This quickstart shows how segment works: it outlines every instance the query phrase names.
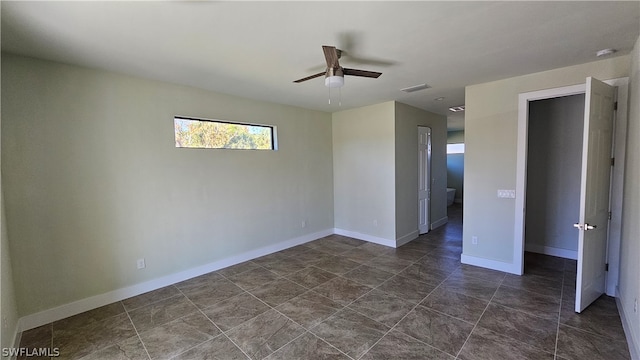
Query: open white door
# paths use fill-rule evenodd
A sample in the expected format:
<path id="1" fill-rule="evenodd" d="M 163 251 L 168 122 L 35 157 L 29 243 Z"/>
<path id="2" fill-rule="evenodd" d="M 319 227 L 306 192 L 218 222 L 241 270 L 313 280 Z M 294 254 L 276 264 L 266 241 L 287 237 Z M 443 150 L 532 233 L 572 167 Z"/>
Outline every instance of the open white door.
<path id="1" fill-rule="evenodd" d="M 430 172 L 431 142 L 431 128 L 419 126 L 418 129 L 418 135 L 419 139 L 418 146 L 418 157 L 419 161 L 418 168 L 419 175 L 418 173 L 419 182 L 418 186 L 419 222 L 419 233 L 422 234 L 428 233 L 430 229 L 430 216 L 429 212 L 430 208 L 430 181 L 431 177 Z"/>
<path id="2" fill-rule="evenodd" d="M 590 77 L 586 82 L 585 115 L 583 141 L 581 192 L 579 222 L 574 225 L 579 231 L 575 311 L 579 313 L 605 292 L 607 238 L 608 240 L 609 202 L 613 124 L 613 119 L 615 91 L 613 87 Z"/>

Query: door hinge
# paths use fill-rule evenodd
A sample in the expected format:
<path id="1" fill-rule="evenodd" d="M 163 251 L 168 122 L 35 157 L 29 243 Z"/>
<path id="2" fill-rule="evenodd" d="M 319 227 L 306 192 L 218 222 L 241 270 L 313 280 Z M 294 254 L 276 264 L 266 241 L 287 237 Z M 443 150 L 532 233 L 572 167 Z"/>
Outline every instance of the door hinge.
<path id="1" fill-rule="evenodd" d="M 611 158 L 611 166 L 614 166 L 615 164 L 615 158 Z"/>
<path id="2" fill-rule="evenodd" d="M 617 111 L 618 109 L 618 102 L 616 102 L 618 101 L 614 102 L 613 107 L 614 111 Z"/>
<path id="3" fill-rule="evenodd" d="M 612 218 L 612 212 L 608 212 L 608 219 L 611 220 Z"/>
<path id="4" fill-rule="evenodd" d="M 607 271 L 608 273 L 609 269 L 609 264 L 607 264 L 609 263 L 605 264 L 605 271 Z"/>

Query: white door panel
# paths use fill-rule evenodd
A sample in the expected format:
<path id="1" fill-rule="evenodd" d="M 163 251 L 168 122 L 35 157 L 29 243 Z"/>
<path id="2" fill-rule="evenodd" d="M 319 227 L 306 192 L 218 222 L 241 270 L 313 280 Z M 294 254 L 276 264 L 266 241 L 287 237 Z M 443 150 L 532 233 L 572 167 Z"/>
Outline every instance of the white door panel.
<path id="1" fill-rule="evenodd" d="M 419 223 L 418 221 L 420 235 L 426 233 L 430 230 L 430 180 L 431 176 L 430 171 L 431 145 L 431 129 L 427 127 L 418 127 L 418 134 L 419 138 L 418 149 L 418 156 L 419 160 L 418 169 L 418 176 L 419 182 L 418 187 Z"/>
<path id="2" fill-rule="evenodd" d="M 581 189 L 579 222 L 575 225 L 579 231 L 578 256 L 578 267 L 576 283 L 576 295 L 575 312 L 581 312 L 601 295 L 605 292 L 606 269 L 605 271 L 608 233 L 608 223 L 613 124 L 613 111 L 615 92 L 614 88 L 593 78 L 587 78 L 587 84 L 585 102 L 585 120 L 584 124 Z"/>

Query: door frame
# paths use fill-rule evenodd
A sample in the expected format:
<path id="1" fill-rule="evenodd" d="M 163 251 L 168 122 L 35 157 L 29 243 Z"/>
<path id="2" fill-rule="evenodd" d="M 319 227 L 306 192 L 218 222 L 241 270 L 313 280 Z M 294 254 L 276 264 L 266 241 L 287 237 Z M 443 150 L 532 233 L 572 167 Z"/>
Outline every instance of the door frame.
<path id="1" fill-rule="evenodd" d="M 615 290 L 618 284 L 620 251 L 622 195 L 624 178 L 624 164 L 626 140 L 628 89 L 629 77 L 624 77 L 602 81 L 618 88 L 617 99 L 618 107 L 615 115 L 614 132 L 614 155 L 616 163 L 612 175 L 610 200 L 611 204 L 612 219 L 610 222 L 607 255 L 609 270 L 607 274 L 606 291 L 607 295 L 615 296 Z M 524 274 L 525 226 L 526 192 L 526 176 L 527 162 L 529 101 L 541 100 L 586 93 L 586 83 L 575 85 L 529 92 L 519 94 L 518 105 L 518 123 L 516 173 L 516 189 L 514 221 L 514 234 L 513 273 Z"/>

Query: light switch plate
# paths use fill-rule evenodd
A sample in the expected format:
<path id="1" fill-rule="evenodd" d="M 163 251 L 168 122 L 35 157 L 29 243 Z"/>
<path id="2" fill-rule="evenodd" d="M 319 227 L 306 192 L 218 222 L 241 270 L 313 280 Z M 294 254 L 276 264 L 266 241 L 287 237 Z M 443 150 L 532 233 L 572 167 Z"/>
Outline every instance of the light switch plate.
<path id="1" fill-rule="evenodd" d="M 500 189 L 498 190 L 497 191 L 497 197 L 500 198 L 515 198 L 515 190 L 508 190 Z"/>

